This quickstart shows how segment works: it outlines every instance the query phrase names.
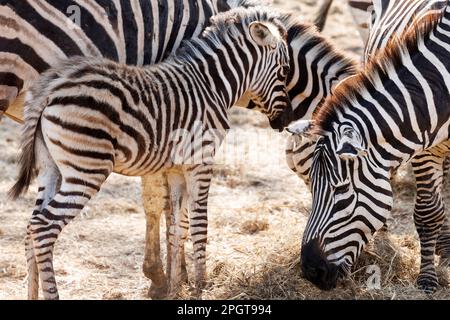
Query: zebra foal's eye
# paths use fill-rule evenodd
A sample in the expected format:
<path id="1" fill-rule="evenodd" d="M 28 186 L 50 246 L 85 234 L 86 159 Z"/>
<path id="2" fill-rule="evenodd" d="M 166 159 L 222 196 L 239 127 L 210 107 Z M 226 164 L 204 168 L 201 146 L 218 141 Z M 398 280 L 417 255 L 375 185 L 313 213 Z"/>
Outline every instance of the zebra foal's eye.
<path id="1" fill-rule="evenodd" d="M 281 70 L 281 73 L 283 77 L 287 77 L 288 74 L 290 69 L 289 66 L 283 66 Z"/>

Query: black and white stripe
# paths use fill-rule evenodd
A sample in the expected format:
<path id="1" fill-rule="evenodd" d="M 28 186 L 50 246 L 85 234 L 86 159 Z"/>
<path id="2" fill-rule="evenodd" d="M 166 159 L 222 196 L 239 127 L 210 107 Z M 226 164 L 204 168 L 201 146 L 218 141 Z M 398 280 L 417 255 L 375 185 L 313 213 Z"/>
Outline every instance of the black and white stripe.
<path id="1" fill-rule="evenodd" d="M 235 7 L 246 7 L 253 6 L 259 1 L 249 0 L 168 0 L 162 1 L 148 0 L 130 1 L 126 0 L 106 1 L 100 0 L 90 1 L 82 0 L 44 1 L 28 0 L 18 1 L 6 0 L 0 2 L 0 117 L 3 110 L 8 109 L 5 114 L 22 123 L 23 116 L 22 111 L 25 92 L 34 82 L 40 74 L 61 59 L 76 55 L 107 57 L 118 62 L 132 64 L 140 66 L 158 62 L 178 48 L 183 40 L 198 36 L 213 14 Z M 167 182 L 156 184 L 160 189 L 145 181 L 153 181 L 155 177 L 143 178 L 143 198 L 147 221 L 156 223 L 147 227 L 144 272 L 152 281 L 151 292 L 165 291 L 160 288 L 165 286 L 166 282 L 160 256 L 159 229 L 159 218 L 162 212 L 168 210 L 167 205 L 151 205 L 168 202 L 168 191 L 163 187 Z M 71 19 L 73 13 L 79 13 L 79 21 Z M 158 200 L 162 195 L 166 195 L 163 201 Z M 170 255 L 168 255 L 168 265 L 170 265 Z M 74 22 L 79 22 L 79 27 Z"/>
<path id="2" fill-rule="evenodd" d="M 411 30 L 398 40 L 394 40 L 369 63 L 364 71 L 344 82 L 316 115 L 316 129 L 308 133 L 318 138 L 310 174 L 313 197 L 313 208 L 304 233 L 302 249 L 302 269 L 307 278 L 323 289 L 335 287 L 338 276 L 346 274 L 374 233 L 382 227 L 393 205 L 392 192 L 390 178 L 393 170 L 417 156 L 414 161 L 427 161 L 424 150 L 435 159 L 436 176 L 432 180 L 436 183 L 433 194 L 423 194 L 419 183 L 418 196 L 426 201 L 417 203 L 414 217 L 421 244 L 421 268 L 417 282 L 419 287 L 426 292 L 433 292 L 438 286 L 434 262 L 436 247 L 445 219 L 441 201 L 430 201 L 438 208 L 430 207 L 429 196 L 439 197 L 442 180 L 443 157 L 449 151 L 450 99 L 450 66 L 447 59 L 449 52 L 450 8 L 447 4 L 442 14 L 425 16 L 415 21 Z M 307 127 L 302 123 L 297 133 L 302 132 Z M 297 131 L 294 124 L 290 130 Z"/>
<path id="3" fill-rule="evenodd" d="M 60 59 L 76 55 L 105 57 L 121 63 L 141 66 L 158 62 L 178 48 L 183 39 L 189 39 L 200 34 L 212 15 L 234 7 L 255 5 L 256 0 L 165 0 L 161 1 L 149 0 L 138 0 L 134 1 L 124 0 L 107 1 L 101 0 L 1 0 L 0 8 L 0 112 L 9 107 L 11 115 L 17 120 L 21 121 L 21 100 L 16 101 L 17 97 L 27 90 L 40 73 L 52 66 Z"/>
<path id="4" fill-rule="evenodd" d="M 74 3 L 69 1 L 51 2 L 44 5 L 60 7 L 52 9 L 53 15 L 49 16 L 41 12 L 36 12 L 23 17 L 13 12 L 10 18 L 14 20 L 16 25 L 23 25 L 35 31 L 33 37 L 27 36 L 27 32 L 18 32 L 13 29 L 9 30 L 10 37 L 17 37 L 18 41 L 29 44 L 29 49 L 17 50 L 11 59 L 15 61 L 27 60 L 31 64 L 23 64 L 25 70 L 31 70 L 29 74 L 25 72 L 25 76 L 21 76 L 22 65 L 10 65 L 8 70 L 12 70 L 24 84 L 15 88 L 17 92 L 22 92 L 31 85 L 41 70 L 48 66 L 40 68 L 33 61 L 47 60 L 46 65 L 51 65 L 60 58 L 81 52 L 86 55 L 101 54 L 101 35 L 91 34 L 94 29 L 106 30 L 103 34 L 108 34 L 111 52 L 103 55 L 111 57 L 117 55 L 119 62 L 131 62 L 130 57 L 136 57 L 137 64 L 155 62 L 179 46 L 181 39 L 197 35 L 212 13 L 227 10 L 231 7 L 242 6 L 247 7 L 259 2 L 250 0 L 223 0 L 211 1 L 203 0 L 194 5 L 198 1 L 174 1 L 159 2 L 159 7 L 149 0 L 138 1 L 142 9 L 133 12 L 143 12 L 135 16 L 125 15 L 128 20 L 120 17 L 122 2 L 118 1 L 107 3 L 96 1 L 76 2 L 88 13 L 83 22 L 83 30 L 65 30 L 80 48 L 76 50 L 71 47 L 56 48 L 52 39 L 59 34 L 59 27 L 67 22 L 67 10 L 62 7 L 63 2 L 68 7 Z M 288 38 L 290 43 L 291 69 L 288 79 L 289 94 L 297 113 L 294 118 L 311 117 L 312 112 L 331 91 L 336 84 L 354 72 L 356 64 L 338 51 L 310 26 L 298 20 L 295 13 L 280 15 L 280 19 L 289 31 Z M 153 175 L 143 178 L 143 199 L 147 221 L 146 244 L 143 272 L 152 280 L 151 295 L 156 297 L 165 294 L 166 280 L 160 256 L 159 235 L 159 219 L 163 210 L 167 215 L 170 222 L 169 193 L 165 176 L 158 177 Z M 144 40 L 144 48 L 139 41 L 144 33 L 154 34 L 151 47 Z M 181 5 L 183 14 L 177 16 L 182 21 L 165 22 Z M 0 45 L 0 56 L 10 57 L 11 47 Z M 41 58 L 30 59 L 22 58 L 33 52 L 46 52 Z M 22 94 L 12 103 L 20 110 Z M 169 35 L 177 34 L 176 42 L 169 46 Z M 15 7 L 17 2 L 5 1 L 8 10 Z M 134 45 L 121 43 L 125 38 L 133 40 Z M 160 13 L 157 17 L 146 16 L 158 9 Z M 54 50 L 38 48 L 51 45 L 55 46 Z M 165 46 L 164 54 L 158 54 L 160 46 Z M 196 232 L 206 234 L 206 223 L 203 229 Z M 169 253 L 167 265 L 170 270 L 171 261 Z M 40 28 L 45 28 L 46 32 L 39 33 Z M 160 38 L 160 33 L 165 36 L 164 41 Z M 0 5 L 0 14 L 5 15 Z M 21 118 L 20 112 L 16 112 L 17 117 Z M 164 31 L 160 24 L 166 26 Z M 125 48 L 136 48 L 136 51 Z M 169 231 L 168 235 L 169 241 L 171 236 Z M 184 265 L 182 272 L 186 273 Z"/>
<path id="5" fill-rule="evenodd" d="M 206 221 L 207 195 L 211 177 L 211 159 L 229 127 L 226 111 L 246 92 L 261 105 L 270 120 L 275 121 L 284 115 L 283 111 L 290 107 L 286 92 L 285 83 L 289 67 L 289 57 L 285 29 L 268 10 L 259 9 L 236 9 L 215 17 L 211 25 L 199 39 L 187 42 L 183 48 L 165 62 L 144 69 L 118 64 L 109 60 L 77 57 L 67 60 L 45 73 L 32 89 L 26 103 L 20 178 L 11 193 L 17 197 L 28 185 L 35 167 L 38 172 L 39 193 L 35 210 L 28 226 L 27 253 L 29 268 L 30 298 L 37 297 L 36 277 L 40 277 L 45 298 L 58 298 L 52 260 L 54 244 L 63 227 L 72 220 L 96 193 L 112 171 L 126 175 L 142 176 L 165 171 L 169 185 L 171 208 L 173 212 L 172 231 L 175 235 L 174 251 L 183 243 L 180 209 L 189 207 L 192 219 L 200 228 Z M 203 134 L 212 132 L 198 144 L 194 142 L 187 155 L 177 158 L 179 142 L 171 135 L 181 130 L 195 134 L 197 129 Z M 196 225 L 191 224 L 195 254 L 204 254 L 204 235 L 196 232 Z M 178 273 L 180 262 L 179 255 L 172 261 L 172 270 Z M 196 274 L 197 286 L 201 286 L 205 275 Z M 177 280 L 170 283 L 170 293 L 176 292 Z M 205 149 L 210 157 L 205 158 Z M 179 279 L 177 273 L 172 279 Z"/>

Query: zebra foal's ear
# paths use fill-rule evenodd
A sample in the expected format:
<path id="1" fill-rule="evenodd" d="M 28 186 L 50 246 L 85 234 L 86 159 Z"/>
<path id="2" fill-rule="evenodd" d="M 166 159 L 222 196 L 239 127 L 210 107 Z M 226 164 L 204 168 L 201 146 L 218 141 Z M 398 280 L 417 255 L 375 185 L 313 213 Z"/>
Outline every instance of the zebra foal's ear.
<path id="1" fill-rule="evenodd" d="M 249 30 L 251 38 L 260 46 L 269 46 L 274 49 L 276 48 L 278 43 L 282 38 L 277 28 L 273 25 L 255 21 L 249 25 Z"/>
<path id="2" fill-rule="evenodd" d="M 360 156 L 366 156 L 367 152 L 362 144 L 361 140 L 358 133 L 353 129 L 347 127 L 344 131 L 338 144 L 338 147 L 336 152 L 340 158 L 345 160 L 354 159 Z"/>

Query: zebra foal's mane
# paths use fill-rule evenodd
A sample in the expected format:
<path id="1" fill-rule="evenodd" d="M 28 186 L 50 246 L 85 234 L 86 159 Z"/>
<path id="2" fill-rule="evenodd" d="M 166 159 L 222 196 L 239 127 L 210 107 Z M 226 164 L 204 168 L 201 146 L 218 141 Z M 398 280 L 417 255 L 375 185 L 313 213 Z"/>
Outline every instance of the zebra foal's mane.
<path id="1" fill-rule="evenodd" d="M 325 131 L 329 132 L 333 130 L 332 124 L 337 120 L 338 110 L 342 111 L 346 108 L 350 106 L 357 96 L 362 96 L 364 91 L 368 88 L 375 87 L 376 79 L 389 79 L 389 70 L 395 70 L 403 66 L 403 62 L 404 54 L 414 55 L 420 51 L 419 48 L 420 43 L 427 39 L 431 33 L 437 26 L 444 13 L 440 13 L 426 16 L 413 22 L 413 25 L 399 37 L 393 37 L 387 44 L 385 49 L 381 50 L 367 62 L 366 66 L 357 74 L 347 79 L 340 85 L 336 89 L 333 93 L 318 110 L 313 118 L 315 125 L 314 131 L 319 134 Z"/>
<path id="2" fill-rule="evenodd" d="M 287 34 L 276 13 L 271 13 L 266 7 L 253 7 L 247 8 L 239 7 L 226 12 L 216 14 L 211 19 L 211 25 L 207 27 L 199 37 L 194 39 L 183 40 L 180 46 L 173 54 L 168 57 L 167 61 L 171 61 L 179 59 L 186 60 L 198 57 L 202 55 L 200 49 L 205 49 L 205 45 L 210 49 L 214 46 L 218 46 L 222 45 L 224 41 L 234 39 L 242 34 L 242 28 L 249 25 L 253 21 L 257 21 L 273 23 L 277 28 L 281 36 L 287 41 Z"/>

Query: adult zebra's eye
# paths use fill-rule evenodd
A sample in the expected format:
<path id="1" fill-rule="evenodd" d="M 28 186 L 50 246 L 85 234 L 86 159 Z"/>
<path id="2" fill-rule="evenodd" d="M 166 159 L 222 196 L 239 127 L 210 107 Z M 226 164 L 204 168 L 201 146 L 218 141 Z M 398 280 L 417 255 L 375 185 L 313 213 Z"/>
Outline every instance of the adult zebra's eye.
<path id="1" fill-rule="evenodd" d="M 343 194 L 348 192 L 349 191 L 350 183 L 345 183 L 343 184 L 337 185 L 335 188 L 335 193 L 338 194 Z"/>

